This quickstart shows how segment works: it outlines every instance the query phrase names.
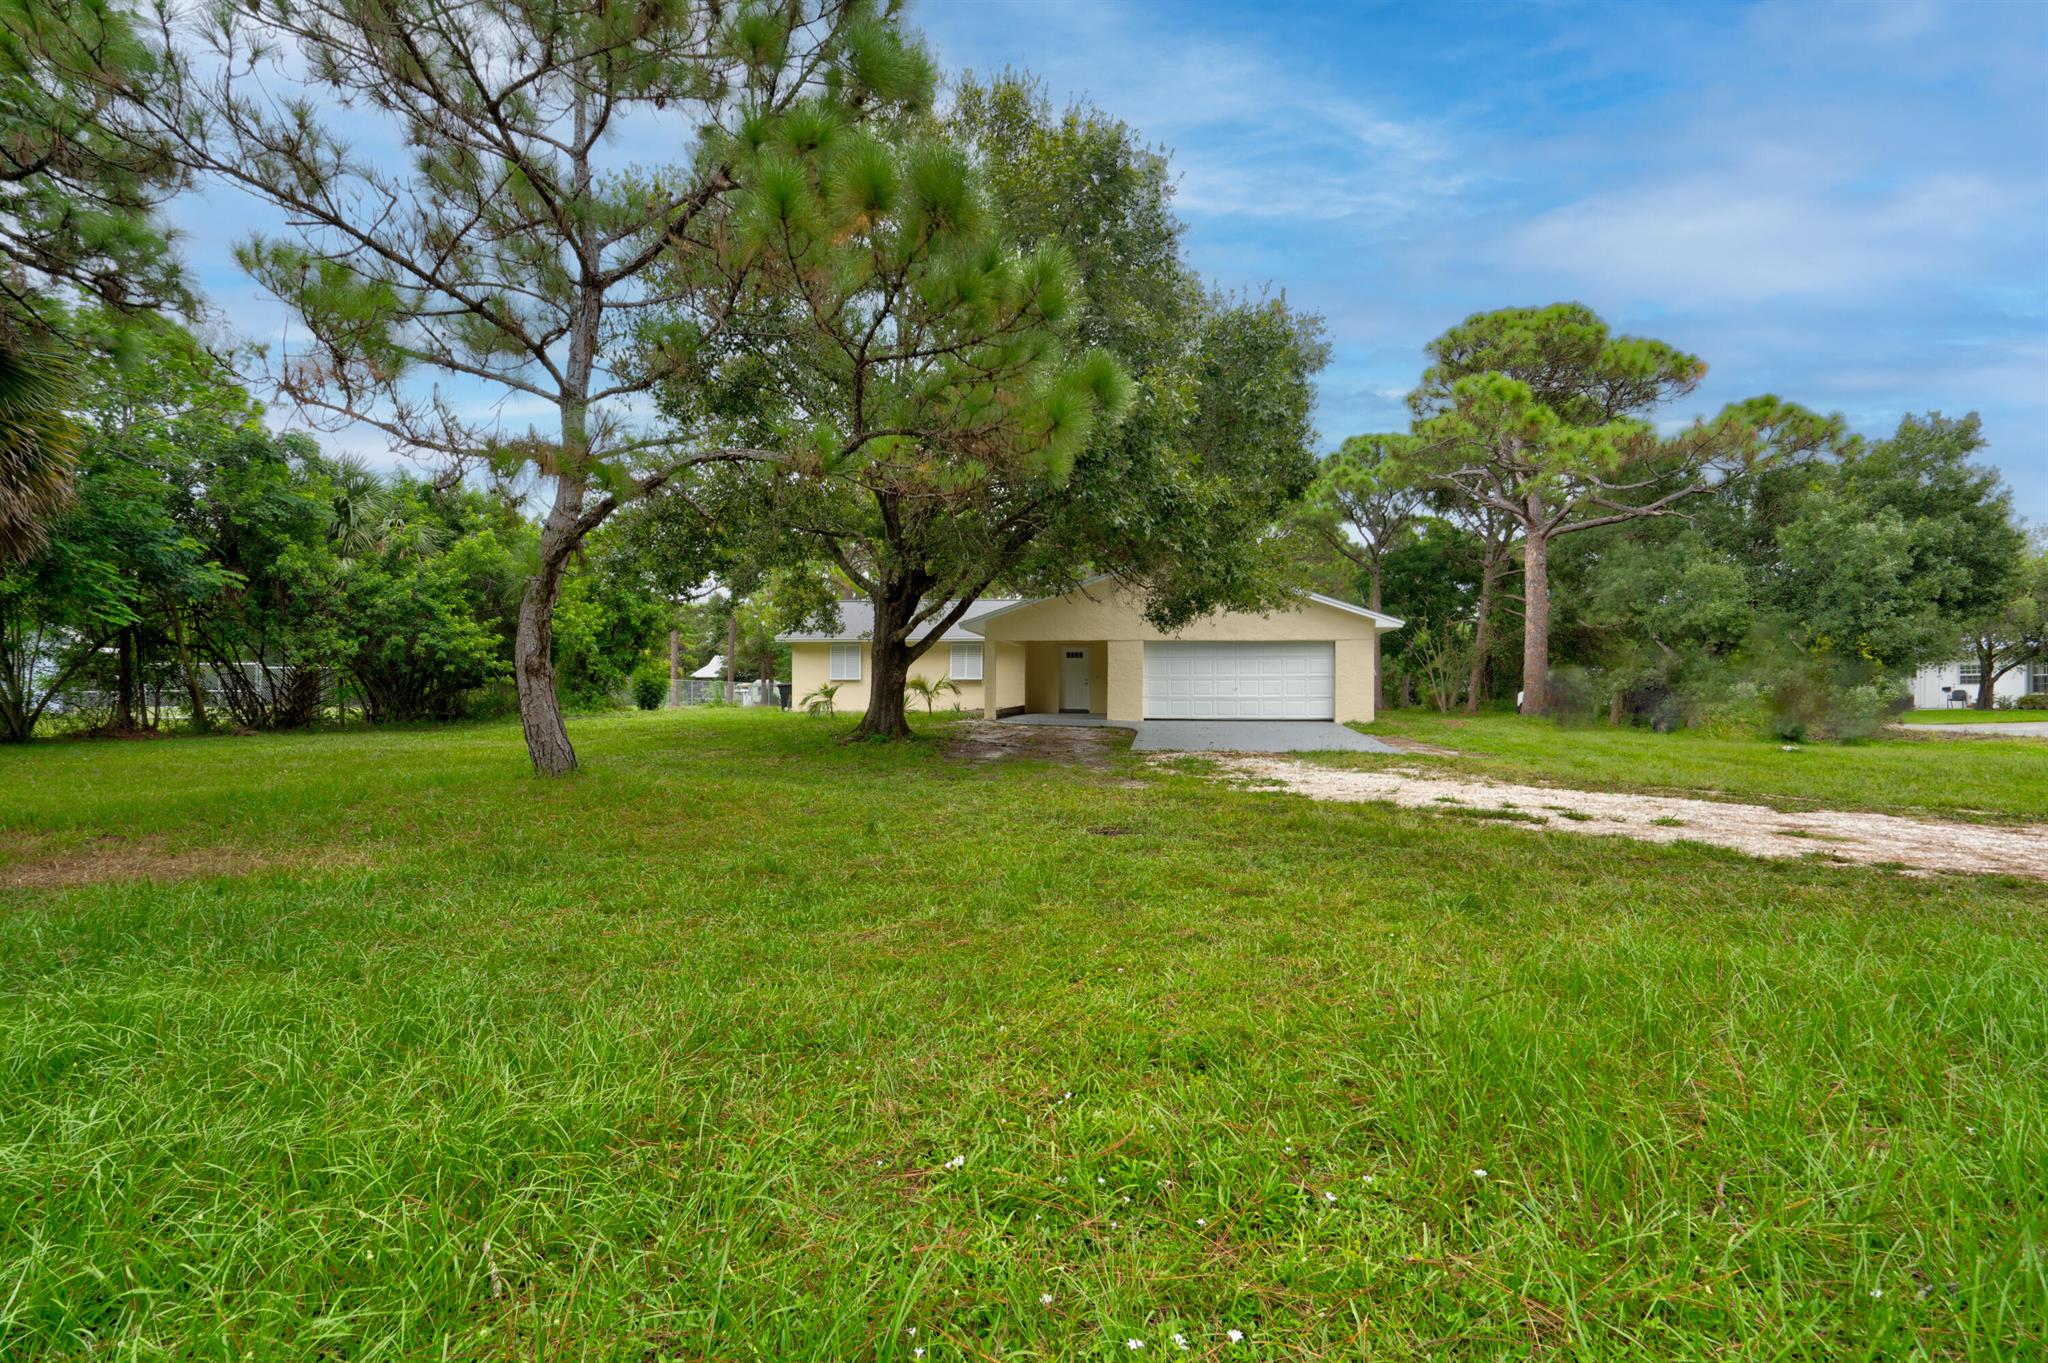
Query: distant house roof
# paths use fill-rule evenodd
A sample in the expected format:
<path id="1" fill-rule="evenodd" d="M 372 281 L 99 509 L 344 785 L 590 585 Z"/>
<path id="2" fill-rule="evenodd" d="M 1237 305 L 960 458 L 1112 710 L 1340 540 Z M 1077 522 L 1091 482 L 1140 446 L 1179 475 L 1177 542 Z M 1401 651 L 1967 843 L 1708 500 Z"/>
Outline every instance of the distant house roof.
<path id="1" fill-rule="evenodd" d="M 799 631 L 777 635 L 777 641 L 784 643 L 864 642 L 870 640 L 873 629 L 873 605 L 865 600 L 840 601 L 840 628 L 836 631 Z M 963 626 L 985 615 L 1018 604 L 1018 598 L 987 598 L 977 601 L 969 607 L 961 622 L 939 636 L 942 641 L 980 642 L 981 636 Z M 926 635 L 922 632 L 913 636 L 913 641 L 922 640 Z"/>

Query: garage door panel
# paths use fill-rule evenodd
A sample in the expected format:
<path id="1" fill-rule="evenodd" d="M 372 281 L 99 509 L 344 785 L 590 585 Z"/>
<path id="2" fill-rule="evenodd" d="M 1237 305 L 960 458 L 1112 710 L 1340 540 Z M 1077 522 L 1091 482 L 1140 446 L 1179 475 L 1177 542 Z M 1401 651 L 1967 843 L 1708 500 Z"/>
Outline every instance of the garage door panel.
<path id="1" fill-rule="evenodd" d="M 1147 718 L 1222 719 L 1331 719 L 1334 715 L 1334 646 L 1329 642 L 1220 643 L 1153 643 L 1145 645 L 1145 713 Z"/>

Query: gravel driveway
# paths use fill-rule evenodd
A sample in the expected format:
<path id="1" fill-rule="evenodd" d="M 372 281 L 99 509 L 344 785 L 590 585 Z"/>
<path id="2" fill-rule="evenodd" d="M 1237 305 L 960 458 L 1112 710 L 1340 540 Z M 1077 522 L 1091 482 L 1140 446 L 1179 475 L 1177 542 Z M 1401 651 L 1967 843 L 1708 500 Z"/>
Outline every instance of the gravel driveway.
<path id="1" fill-rule="evenodd" d="M 2048 721 L 2021 721 L 1951 724 L 1906 723 L 1895 726 L 1902 729 L 1958 738 L 2023 738 L 2048 739 Z"/>
<path id="2" fill-rule="evenodd" d="M 1932 871 L 2002 874 L 2048 880 L 2048 827 L 2008 827 L 1914 820 L 1881 814 L 1844 811 L 1783 812 L 1761 805 L 1617 792 L 1601 792 L 1450 778 L 1414 769 L 1346 770 L 1285 758 L 1242 755 L 1214 758 L 1219 777 L 1250 780 L 1321 800 L 1386 803 L 1439 812 L 1477 811 L 1562 833 L 1624 837 L 1663 843 L 1692 840 L 1762 857 L 1789 858 L 1818 855 L 1833 860 Z"/>

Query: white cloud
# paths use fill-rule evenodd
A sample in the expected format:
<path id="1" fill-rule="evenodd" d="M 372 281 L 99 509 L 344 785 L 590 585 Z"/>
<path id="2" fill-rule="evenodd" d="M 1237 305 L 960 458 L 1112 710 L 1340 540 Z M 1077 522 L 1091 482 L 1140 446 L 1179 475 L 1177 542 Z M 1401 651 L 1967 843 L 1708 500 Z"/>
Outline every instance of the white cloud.
<path id="1" fill-rule="evenodd" d="M 1120 5 L 989 4 L 969 8 L 933 5 L 916 13 L 950 68 L 989 74 L 1027 52 L 1020 64 L 1045 81 L 1055 102 L 1083 98 L 1168 146 L 1179 181 L 1178 208 L 1190 218 L 1357 220 L 1384 225 L 1443 210 L 1472 185 L 1473 173 L 1448 131 L 1432 121 L 1397 117 L 1346 90 L 1304 75 L 1300 62 L 1257 45 L 1225 43 L 1177 30 L 1168 14 L 1130 12 Z"/>
<path id="2" fill-rule="evenodd" d="M 1755 303 L 1781 299 L 1850 297 L 1923 280 L 1953 280 L 1982 263 L 1981 252 L 1998 244 L 1990 228 L 2015 208 L 2013 192 L 1978 174 L 1938 174 L 1907 186 L 1864 192 L 1821 176 L 1810 166 L 1779 167 L 1760 157 L 1727 170 L 1645 181 L 1556 207 L 1508 236 L 1502 245 L 1502 263 L 1539 277 L 1555 277 L 1565 288 L 1591 290 L 1603 298 L 1683 307 Z"/>

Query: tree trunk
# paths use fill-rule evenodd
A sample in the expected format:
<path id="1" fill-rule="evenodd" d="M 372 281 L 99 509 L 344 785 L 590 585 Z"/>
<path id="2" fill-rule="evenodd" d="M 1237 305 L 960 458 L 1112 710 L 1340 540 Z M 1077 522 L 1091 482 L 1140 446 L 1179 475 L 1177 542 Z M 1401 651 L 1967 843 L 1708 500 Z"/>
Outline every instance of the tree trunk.
<path id="1" fill-rule="evenodd" d="M 893 741 L 911 736 L 906 714 L 906 692 L 909 666 L 915 658 L 905 636 L 908 623 L 922 595 L 907 584 L 883 582 L 873 598 L 874 622 L 870 652 L 871 672 L 868 707 L 853 736 L 857 739 L 876 738 Z"/>
<path id="2" fill-rule="evenodd" d="M 1550 609 L 1547 563 L 1547 536 L 1532 526 L 1524 540 L 1524 588 L 1525 610 L 1522 687 L 1524 695 L 1520 713 L 1527 715 L 1544 715 L 1548 709 L 1547 682 L 1548 678 Z"/>
<path id="3" fill-rule="evenodd" d="M 1466 714 L 1477 714 L 1482 700 L 1487 662 L 1491 647 L 1493 598 L 1499 574 L 1499 563 L 1490 550 L 1482 566 L 1472 657 L 1465 708 Z"/>
<path id="4" fill-rule="evenodd" d="M 135 640 L 133 626 L 125 626 L 118 632 L 116 648 L 116 684 L 117 696 L 113 727 L 120 732 L 132 732 L 137 728 L 136 713 Z"/>
<path id="5" fill-rule="evenodd" d="M 728 625 L 724 664 L 724 700 L 729 704 L 737 702 L 735 687 L 736 678 L 737 624 L 737 601 L 728 593 Z"/>
<path id="6" fill-rule="evenodd" d="M 893 741 L 911 736 L 906 713 L 906 693 L 909 660 L 905 649 L 898 647 L 884 649 L 878 643 L 872 650 L 872 677 L 867 709 L 853 736 L 857 739 L 875 738 Z"/>
<path id="7" fill-rule="evenodd" d="M 210 717 L 206 709 L 203 684 L 191 653 L 182 614 L 173 609 L 169 614 L 178 660 L 188 694 L 190 727 L 196 732 L 206 732 L 211 726 Z"/>
<path id="8" fill-rule="evenodd" d="M 1997 678 L 1993 671 L 1996 659 L 1995 651 L 1988 651 L 1980 647 L 1975 650 L 1979 664 L 1980 676 L 1974 708 L 1986 711 L 1994 709 L 1995 689 Z"/>
<path id="9" fill-rule="evenodd" d="M 680 674 L 679 631 L 672 628 L 669 632 L 668 646 L 669 684 L 667 705 L 672 708 L 680 705 Z"/>
<path id="10" fill-rule="evenodd" d="M 1385 693 L 1382 674 L 1380 630 L 1375 623 L 1371 641 L 1371 657 L 1373 677 L 1373 703 L 1374 714 L 1377 718 L 1385 707 L 1384 697 Z M 1369 592 L 1368 607 L 1377 613 L 1382 610 L 1382 566 L 1376 557 L 1368 564 Z"/>
<path id="11" fill-rule="evenodd" d="M 521 599 L 514 644 L 514 667 L 523 731 L 535 772 L 546 777 L 572 773 L 579 764 L 564 725 L 552 663 L 552 621 L 566 563 L 589 528 L 581 524 L 589 478 L 588 395 L 595 363 L 603 292 L 586 278 L 579 281 L 578 307 L 569 334 L 567 364 L 559 399 L 561 442 L 556 454 L 554 497 L 540 534 L 538 566 Z M 589 94 L 579 90 L 574 107 L 575 145 L 584 149 Z M 586 150 L 574 156 L 574 179 L 579 196 L 587 195 L 591 178 Z M 578 227 L 587 259 L 596 259 L 594 222 Z"/>
<path id="12" fill-rule="evenodd" d="M 552 664 L 552 620 L 564 568 L 576 545 L 578 520 L 585 491 L 581 475 L 564 473 L 557 478 L 555 497 L 540 536 L 540 562 L 523 595 L 518 614 L 514 653 L 514 668 L 524 735 L 535 772 L 546 777 L 574 772 L 578 762 L 563 721 Z"/>

